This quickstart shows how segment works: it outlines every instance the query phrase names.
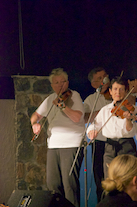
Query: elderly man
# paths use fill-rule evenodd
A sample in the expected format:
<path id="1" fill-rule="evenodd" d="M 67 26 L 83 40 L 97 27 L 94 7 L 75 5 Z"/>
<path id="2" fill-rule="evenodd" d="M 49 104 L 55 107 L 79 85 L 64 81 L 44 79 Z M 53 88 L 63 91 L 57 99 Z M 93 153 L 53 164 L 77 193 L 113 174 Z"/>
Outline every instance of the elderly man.
<path id="1" fill-rule="evenodd" d="M 49 124 L 47 134 L 48 132 L 48 141 L 47 164 L 47 186 L 49 190 L 54 190 L 62 195 L 71 202 L 74 206 L 79 207 L 80 205 L 80 194 L 79 177 L 79 173 L 83 157 L 83 152 L 82 148 L 81 151 L 74 167 L 72 174 L 69 177 L 69 173 L 74 160 L 77 149 L 80 145 L 81 141 L 83 137 L 83 132 L 85 127 L 84 120 L 84 109 L 83 105 L 82 100 L 78 92 L 68 89 L 69 84 L 68 77 L 67 73 L 61 68 L 57 68 L 52 71 L 49 77 L 54 93 L 47 97 L 33 114 L 31 118 L 31 122 L 34 134 L 39 134 L 41 127 L 39 122 L 43 117 L 47 117 L 48 123 Z"/>

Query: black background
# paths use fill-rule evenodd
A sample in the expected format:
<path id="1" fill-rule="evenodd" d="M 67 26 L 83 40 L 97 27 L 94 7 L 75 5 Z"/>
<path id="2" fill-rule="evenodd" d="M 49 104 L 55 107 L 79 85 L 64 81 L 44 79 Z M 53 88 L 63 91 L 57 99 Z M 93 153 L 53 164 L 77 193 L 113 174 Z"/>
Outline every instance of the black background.
<path id="1" fill-rule="evenodd" d="M 88 72 L 95 67 L 102 66 L 109 72 L 110 78 L 116 75 L 120 75 L 121 71 L 124 70 L 124 77 L 132 79 L 137 78 L 136 72 L 137 70 L 137 0 L 133 1 L 99 0 L 19 0 L 1 0 L 0 3 L 0 98 L 5 99 L 14 98 L 14 91 L 12 75 L 34 75 L 47 76 L 53 68 L 62 67 L 68 72 L 70 84 L 70 88 L 78 91 L 81 95 L 83 99 L 93 91 L 87 78 Z M 25 65 L 24 69 L 21 68 L 20 63 L 19 33 L 18 2 L 21 2 L 23 38 Z"/>

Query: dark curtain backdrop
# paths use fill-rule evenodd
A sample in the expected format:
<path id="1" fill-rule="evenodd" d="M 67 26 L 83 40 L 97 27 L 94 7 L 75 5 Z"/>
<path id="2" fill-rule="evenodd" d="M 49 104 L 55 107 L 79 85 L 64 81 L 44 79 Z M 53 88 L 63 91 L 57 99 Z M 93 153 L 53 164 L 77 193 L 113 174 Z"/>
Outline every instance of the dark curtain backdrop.
<path id="1" fill-rule="evenodd" d="M 132 79 L 137 78 L 137 9 L 137 1 L 95 0 L 21 0 L 23 34 L 25 63 L 25 67 L 23 70 L 20 66 L 19 33 L 18 8 L 18 0 L 1 0 L 0 3 L 0 98 L 10 98 L 14 97 L 12 75 L 48 75 L 53 68 L 62 67 L 68 72 L 71 88 L 78 91 L 81 95 L 83 99 L 93 91 L 87 78 L 88 73 L 93 67 L 101 66 L 108 70 L 110 77 L 120 74 L 123 69 L 125 77 Z"/>

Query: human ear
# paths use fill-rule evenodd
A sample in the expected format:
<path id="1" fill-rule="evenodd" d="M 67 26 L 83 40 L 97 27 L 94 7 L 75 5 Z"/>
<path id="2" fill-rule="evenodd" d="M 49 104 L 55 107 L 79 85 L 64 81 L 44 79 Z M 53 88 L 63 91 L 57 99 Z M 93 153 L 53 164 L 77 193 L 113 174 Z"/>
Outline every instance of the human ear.
<path id="1" fill-rule="evenodd" d="M 133 183 L 133 185 L 135 185 L 137 189 L 137 176 L 134 176 L 132 181 Z"/>
<path id="2" fill-rule="evenodd" d="M 112 95 L 112 90 L 109 88 L 110 95 Z"/>
<path id="3" fill-rule="evenodd" d="M 91 82 L 91 86 L 96 89 L 97 87 L 95 82 Z"/>

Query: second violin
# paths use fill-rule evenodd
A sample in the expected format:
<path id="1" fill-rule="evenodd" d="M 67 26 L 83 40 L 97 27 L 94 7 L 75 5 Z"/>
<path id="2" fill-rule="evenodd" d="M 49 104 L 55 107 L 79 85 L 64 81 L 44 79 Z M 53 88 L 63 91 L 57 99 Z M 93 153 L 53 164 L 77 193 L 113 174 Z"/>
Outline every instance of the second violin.
<path id="1" fill-rule="evenodd" d="M 119 117 L 123 118 L 121 119 L 125 118 L 123 115 L 123 114 L 125 111 L 134 112 L 135 109 L 134 106 L 131 105 L 127 99 L 120 105 L 122 106 L 118 107 L 120 103 L 121 102 L 116 102 L 115 106 L 114 107 L 111 111 L 112 114 L 113 112 L 115 116 Z"/>

